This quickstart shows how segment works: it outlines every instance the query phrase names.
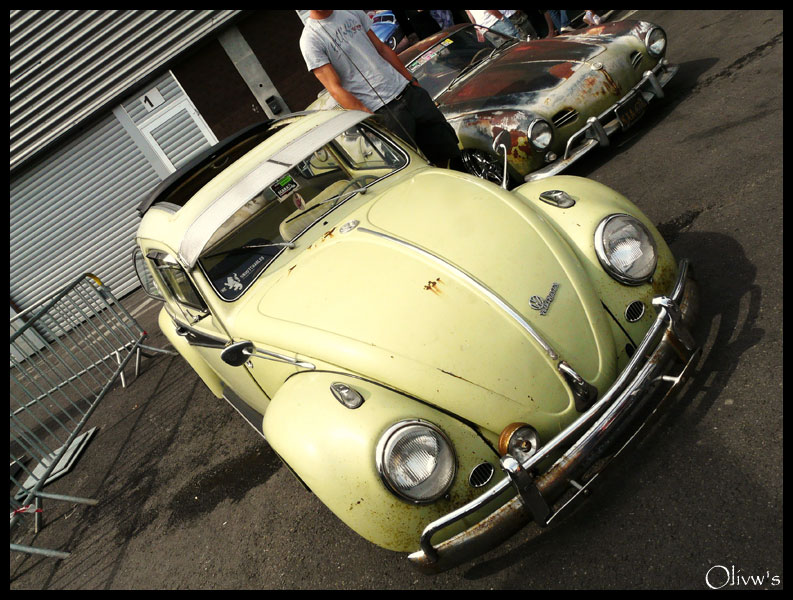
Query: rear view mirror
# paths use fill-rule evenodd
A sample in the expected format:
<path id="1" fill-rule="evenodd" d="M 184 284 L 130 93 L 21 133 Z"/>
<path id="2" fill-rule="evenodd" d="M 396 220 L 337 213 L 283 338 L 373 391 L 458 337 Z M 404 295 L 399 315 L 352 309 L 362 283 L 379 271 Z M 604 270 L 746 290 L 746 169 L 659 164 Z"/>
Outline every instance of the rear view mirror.
<path id="1" fill-rule="evenodd" d="M 221 359 L 228 364 L 232 366 L 240 366 L 245 363 L 254 351 L 254 346 L 252 342 L 248 341 L 239 341 L 228 346 L 221 352 Z"/>

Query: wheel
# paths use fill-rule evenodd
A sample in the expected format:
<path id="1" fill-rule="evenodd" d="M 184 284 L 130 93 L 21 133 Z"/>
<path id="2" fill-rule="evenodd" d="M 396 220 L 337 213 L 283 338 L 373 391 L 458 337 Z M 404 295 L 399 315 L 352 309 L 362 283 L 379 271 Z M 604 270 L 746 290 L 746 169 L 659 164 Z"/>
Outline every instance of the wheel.
<path id="1" fill-rule="evenodd" d="M 473 150 L 463 149 L 462 156 L 463 163 L 467 171 L 475 176 L 495 183 L 501 185 L 503 178 L 503 169 L 504 163 L 502 158 L 480 150 Z M 509 177 L 507 181 L 507 186 L 511 187 Z"/>

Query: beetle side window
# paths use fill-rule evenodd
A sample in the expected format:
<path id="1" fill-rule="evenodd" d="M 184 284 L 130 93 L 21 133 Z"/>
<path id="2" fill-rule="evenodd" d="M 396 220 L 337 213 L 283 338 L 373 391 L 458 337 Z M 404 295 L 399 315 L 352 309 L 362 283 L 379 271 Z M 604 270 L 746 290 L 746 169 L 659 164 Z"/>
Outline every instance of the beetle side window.
<path id="1" fill-rule="evenodd" d="M 157 252 L 149 252 L 146 257 L 153 265 L 161 280 L 168 289 L 171 295 L 179 302 L 193 308 L 200 310 L 206 310 L 205 304 L 182 268 L 176 262 L 173 258 L 163 253 Z"/>
<path id="2" fill-rule="evenodd" d="M 144 258 L 141 249 L 136 247 L 133 254 L 133 265 L 144 292 L 149 296 L 158 300 L 165 300 L 161 290 L 157 281 L 154 277 Z"/>

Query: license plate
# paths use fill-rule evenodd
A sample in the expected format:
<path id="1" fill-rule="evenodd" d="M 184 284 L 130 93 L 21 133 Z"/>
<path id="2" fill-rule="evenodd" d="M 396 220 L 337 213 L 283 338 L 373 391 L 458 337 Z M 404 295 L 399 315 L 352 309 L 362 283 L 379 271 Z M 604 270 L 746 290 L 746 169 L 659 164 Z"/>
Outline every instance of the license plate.
<path id="1" fill-rule="evenodd" d="M 618 106 L 615 111 L 618 120 L 623 130 L 627 129 L 640 119 L 647 107 L 647 102 L 641 93 L 636 93 Z"/>

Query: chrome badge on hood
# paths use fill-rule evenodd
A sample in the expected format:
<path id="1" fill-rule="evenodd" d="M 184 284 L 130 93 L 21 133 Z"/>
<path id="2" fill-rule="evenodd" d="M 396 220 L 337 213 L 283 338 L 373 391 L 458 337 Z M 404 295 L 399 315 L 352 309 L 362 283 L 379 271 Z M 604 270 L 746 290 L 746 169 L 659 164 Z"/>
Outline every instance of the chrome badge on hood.
<path id="1" fill-rule="evenodd" d="M 551 304 L 554 299 L 559 286 L 559 283 L 553 283 L 550 291 L 547 297 L 543 298 L 539 296 L 532 296 L 529 301 L 532 309 L 540 311 L 540 315 L 545 316 Z"/>

